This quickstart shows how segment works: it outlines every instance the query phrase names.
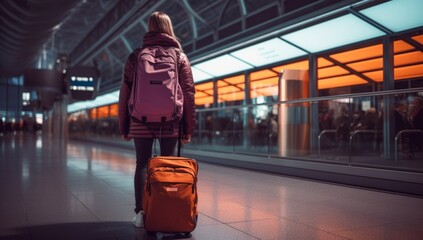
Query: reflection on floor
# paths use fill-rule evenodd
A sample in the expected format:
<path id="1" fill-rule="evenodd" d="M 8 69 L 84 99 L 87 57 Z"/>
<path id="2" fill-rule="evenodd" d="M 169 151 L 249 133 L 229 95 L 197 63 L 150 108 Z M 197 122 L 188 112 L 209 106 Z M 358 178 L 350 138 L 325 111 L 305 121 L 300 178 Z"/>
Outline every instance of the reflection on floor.
<path id="1" fill-rule="evenodd" d="M 134 157 L 132 150 L 79 142 L 65 142 L 59 139 L 51 139 L 38 135 L 20 134 L 0 136 L 0 239 L 172 239 L 168 234 L 147 235 L 144 230 L 134 228 L 130 222 L 134 201 L 133 185 Z M 200 163 L 199 182 L 199 223 L 191 239 L 236 239 L 408 239 L 423 239 L 423 199 L 286 177 L 277 175 Z"/>

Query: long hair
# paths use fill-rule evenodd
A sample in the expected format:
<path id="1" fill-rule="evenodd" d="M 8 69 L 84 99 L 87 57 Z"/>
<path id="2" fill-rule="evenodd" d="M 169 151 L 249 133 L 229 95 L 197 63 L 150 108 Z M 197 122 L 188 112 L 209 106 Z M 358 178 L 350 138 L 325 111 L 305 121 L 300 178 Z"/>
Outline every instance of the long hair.
<path id="1" fill-rule="evenodd" d="M 158 11 L 156 11 L 151 14 L 148 20 L 148 31 L 151 32 L 155 32 L 164 33 L 174 38 L 178 43 L 179 47 L 181 47 L 181 46 L 178 39 L 175 35 L 173 30 L 173 26 L 170 17 L 166 14 L 162 12 Z"/>

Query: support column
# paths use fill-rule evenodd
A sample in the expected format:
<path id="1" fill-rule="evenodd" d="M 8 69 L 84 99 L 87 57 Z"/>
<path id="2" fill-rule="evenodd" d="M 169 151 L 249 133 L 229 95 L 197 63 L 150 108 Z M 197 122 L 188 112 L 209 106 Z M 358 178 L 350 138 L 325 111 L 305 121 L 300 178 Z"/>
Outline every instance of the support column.
<path id="1" fill-rule="evenodd" d="M 310 108 L 308 102 L 304 103 L 300 103 L 280 104 L 278 118 L 279 118 L 278 145 L 278 151 L 280 156 L 287 157 L 303 156 L 309 153 L 310 145 L 310 133 L 309 112 Z M 285 101 L 309 97 L 309 87 L 308 70 L 294 70 L 290 69 L 283 71 L 279 80 L 279 101 Z"/>
<path id="2" fill-rule="evenodd" d="M 390 95 L 383 97 L 383 132 L 384 136 L 383 141 L 383 145 L 384 159 L 393 159 L 394 140 L 395 136 L 394 107 L 394 101 L 395 96 Z M 394 76 L 393 67 L 394 63 L 393 54 L 394 50 L 392 40 L 387 35 L 383 40 L 383 64 L 384 72 L 383 70 L 384 77 L 383 86 L 384 90 L 394 90 Z"/>
<path id="3" fill-rule="evenodd" d="M 54 102 L 53 111 L 53 135 L 54 139 L 67 140 L 68 136 L 68 132 L 67 113 L 68 97 L 64 94 L 61 99 L 62 100 L 56 101 Z"/>

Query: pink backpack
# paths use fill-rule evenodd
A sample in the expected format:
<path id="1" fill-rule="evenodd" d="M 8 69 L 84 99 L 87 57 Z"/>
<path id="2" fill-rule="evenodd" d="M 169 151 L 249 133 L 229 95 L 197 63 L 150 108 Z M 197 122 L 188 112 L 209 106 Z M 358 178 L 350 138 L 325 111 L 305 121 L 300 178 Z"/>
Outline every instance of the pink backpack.
<path id="1" fill-rule="evenodd" d="M 137 63 L 134 70 L 133 84 L 129 101 L 129 110 L 132 117 L 146 124 L 157 124 L 162 125 L 177 122 L 181 119 L 183 110 L 183 95 L 182 90 L 178 81 L 178 71 L 176 51 L 174 48 L 163 48 L 158 46 L 143 48 L 139 55 Z"/>

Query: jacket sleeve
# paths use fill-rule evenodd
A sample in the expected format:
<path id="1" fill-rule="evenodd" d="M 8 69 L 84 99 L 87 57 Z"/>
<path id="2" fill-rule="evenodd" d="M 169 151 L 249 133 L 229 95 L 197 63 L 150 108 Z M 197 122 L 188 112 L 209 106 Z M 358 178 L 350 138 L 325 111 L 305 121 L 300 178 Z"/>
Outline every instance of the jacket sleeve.
<path id="1" fill-rule="evenodd" d="M 126 62 L 122 79 L 119 97 L 119 112 L 118 110 L 119 128 L 121 135 L 127 135 L 129 132 L 130 120 L 130 116 L 128 106 L 128 100 L 129 100 L 132 87 L 134 67 L 137 59 L 136 54 L 132 53 L 128 58 L 127 62 Z"/>
<path id="2" fill-rule="evenodd" d="M 183 128 L 183 134 L 192 134 L 194 130 L 196 122 L 195 96 L 195 87 L 191 67 L 187 56 L 183 53 L 180 54 L 179 75 L 180 83 L 184 97 L 182 124 Z"/>

